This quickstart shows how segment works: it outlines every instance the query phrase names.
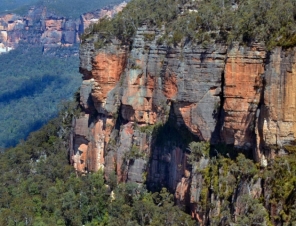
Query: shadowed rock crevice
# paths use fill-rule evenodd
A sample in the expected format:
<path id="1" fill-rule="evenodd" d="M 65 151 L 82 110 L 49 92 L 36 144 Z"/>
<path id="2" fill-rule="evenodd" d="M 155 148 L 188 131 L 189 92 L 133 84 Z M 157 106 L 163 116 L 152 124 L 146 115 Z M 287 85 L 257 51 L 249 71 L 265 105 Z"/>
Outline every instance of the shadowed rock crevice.
<path id="1" fill-rule="evenodd" d="M 254 129 L 255 136 L 254 143 L 256 143 L 256 145 L 253 151 L 253 159 L 258 162 L 261 161 L 261 164 L 265 165 L 266 161 L 265 157 L 269 157 L 270 158 L 269 154 L 270 154 L 266 147 L 263 130 L 264 122 L 264 118 L 267 113 L 266 111 L 265 100 L 266 82 L 266 78 L 264 73 L 262 76 L 262 86 L 260 95 L 260 99 L 256 113 L 255 122 L 254 121 L 255 127 L 255 131 Z M 266 65 L 270 65 L 270 57 L 271 53 L 269 52 L 268 51 L 266 56 L 265 63 L 265 72 L 266 70 Z M 262 153 L 264 157 L 262 160 Z"/>
<path id="2" fill-rule="evenodd" d="M 177 188 L 179 194 L 178 199 L 180 205 L 184 205 L 188 209 L 189 194 L 190 182 L 190 175 L 191 167 L 187 162 L 188 146 L 190 142 L 199 140 L 198 137 L 191 133 L 184 125 L 185 124 L 180 125 L 177 123 L 176 116 L 174 112 L 174 108 L 172 104 L 168 120 L 166 122 L 155 127 L 152 133 L 151 146 L 151 151 L 149 160 L 148 175 L 146 184 L 149 190 L 154 191 L 158 191 L 163 187 L 167 187 L 171 192 L 175 192 Z"/>
<path id="3" fill-rule="evenodd" d="M 225 99 L 224 95 L 225 77 L 224 72 L 222 72 L 221 75 L 221 91 L 219 95 L 220 99 L 219 105 L 216 106 L 216 108 L 213 113 L 213 117 L 216 121 L 217 122 L 214 130 L 211 136 L 211 141 L 210 139 L 211 144 L 216 144 L 222 142 L 221 137 L 221 130 L 223 126 L 224 122 L 224 116 L 225 118 L 224 111 L 224 105 Z"/>

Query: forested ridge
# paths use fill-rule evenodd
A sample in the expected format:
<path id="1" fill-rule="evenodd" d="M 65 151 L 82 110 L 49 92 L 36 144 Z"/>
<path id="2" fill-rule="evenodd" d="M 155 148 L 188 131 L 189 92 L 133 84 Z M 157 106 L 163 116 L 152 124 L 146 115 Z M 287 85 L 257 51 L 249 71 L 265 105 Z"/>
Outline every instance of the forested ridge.
<path id="1" fill-rule="evenodd" d="M 97 44 L 98 49 L 107 43 L 114 37 L 120 38 L 123 42 L 131 43 L 137 28 L 146 22 L 149 25 L 158 27 L 165 26 L 165 34 L 158 40 L 158 44 L 162 44 L 165 41 L 168 45 L 192 42 L 207 44 L 218 42 L 227 43 L 229 44 L 235 41 L 246 44 L 253 42 L 265 42 L 268 50 L 278 45 L 286 47 L 294 46 L 296 43 L 296 3 L 294 0 L 286 0 L 282 1 L 272 0 L 263 1 L 259 0 L 204 0 L 200 1 L 184 0 L 132 0 L 124 10 L 112 19 L 104 19 L 93 27 L 84 38 L 90 37 L 94 34 L 98 34 L 100 38 Z"/>

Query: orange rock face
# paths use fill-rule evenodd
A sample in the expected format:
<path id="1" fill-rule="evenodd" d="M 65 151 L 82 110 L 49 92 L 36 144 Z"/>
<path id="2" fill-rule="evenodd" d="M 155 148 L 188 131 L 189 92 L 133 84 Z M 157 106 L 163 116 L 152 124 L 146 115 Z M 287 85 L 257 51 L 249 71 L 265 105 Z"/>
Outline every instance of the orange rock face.
<path id="1" fill-rule="evenodd" d="M 176 95 L 178 91 L 177 83 L 177 79 L 176 75 L 172 74 L 166 73 L 164 79 L 164 84 L 163 91 L 166 98 L 171 99 L 176 96 Z"/>
<path id="2" fill-rule="evenodd" d="M 86 114 L 78 119 L 75 120 L 75 125 L 74 129 L 75 133 L 75 141 L 73 147 L 73 156 L 71 156 L 72 161 L 75 169 L 80 172 L 85 172 L 87 167 L 87 161 L 89 145 L 88 136 L 89 135 L 88 128 L 89 115 Z"/>
<path id="3" fill-rule="evenodd" d="M 74 145 L 79 146 L 74 153 L 76 153 L 73 158 L 75 167 L 77 171 L 85 172 L 88 171 L 97 171 L 104 168 L 105 158 L 105 145 L 109 142 L 111 133 L 115 125 L 115 118 L 107 116 L 111 112 L 104 114 L 109 111 L 105 109 L 105 105 L 107 98 L 114 99 L 113 94 L 109 94 L 115 87 L 119 81 L 124 69 L 126 58 L 126 51 L 122 49 L 118 49 L 114 54 L 113 50 L 101 52 L 100 50 L 93 58 L 92 63 L 91 80 L 85 80 L 85 90 L 81 92 L 82 102 L 86 104 L 82 106 L 88 108 L 87 102 L 88 100 L 88 96 L 91 95 L 97 111 L 101 113 L 96 119 L 92 119 L 93 124 L 89 125 L 87 120 L 83 120 L 83 123 L 79 123 L 82 119 L 77 119 Z M 80 134 L 84 134 L 84 142 L 79 141 Z M 78 128 L 82 126 L 86 127 L 86 129 L 82 131 Z"/>
<path id="4" fill-rule="evenodd" d="M 76 119 L 75 132 L 74 154 L 72 157 L 74 167 L 78 172 L 97 171 L 100 169 L 104 169 L 104 162 L 105 164 L 104 155 L 105 146 L 109 141 L 111 132 L 114 126 L 114 120 L 102 117 L 98 117 L 95 124 L 89 128 L 88 125 L 89 117 L 90 116 L 86 115 Z"/>
<path id="5" fill-rule="evenodd" d="M 126 61 L 126 51 L 123 51 L 115 53 L 105 52 L 100 52 L 94 57 L 92 65 L 93 69 L 92 70 L 92 77 L 94 80 L 94 87 L 92 92 L 92 96 L 97 110 L 101 112 L 100 108 L 104 108 L 109 91 L 115 88 L 116 85 L 119 80 L 122 73 L 124 69 Z"/>
<path id="6" fill-rule="evenodd" d="M 25 22 L 22 17 L 19 16 L 14 14 L 9 14 L 1 16 L 0 17 L 0 53 L 3 52 L 7 52 L 15 48 L 21 39 L 21 35 L 19 31 L 25 28 Z"/>
<path id="7" fill-rule="evenodd" d="M 280 48 L 277 48 L 272 51 L 270 58 L 270 62 L 265 73 L 266 86 L 264 94 L 264 105 L 261 110 L 262 120 L 258 127 L 262 132 L 261 137 L 266 145 L 277 145 L 281 146 L 287 144 L 295 140 L 296 136 L 296 89 L 295 91 L 296 83 L 296 50 L 295 48 L 285 51 Z"/>
<path id="8" fill-rule="evenodd" d="M 62 29 L 63 24 L 64 20 L 60 19 L 46 19 L 45 22 L 45 29 L 49 31 L 61 31 Z"/>
<path id="9" fill-rule="evenodd" d="M 192 112 L 195 107 L 196 109 L 197 104 L 195 103 L 189 104 L 183 103 L 185 104 L 180 103 L 182 104 L 177 104 L 178 112 L 179 112 L 181 117 L 178 117 L 178 120 L 180 124 L 184 124 L 183 123 L 188 127 L 186 128 L 190 128 L 190 131 L 194 134 L 200 137 L 202 137 L 201 132 L 198 125 L 202 125 L 206 124 L 201 121 L 203 120 L 199 120 L 199 124 L 195 123 L 193 123 L 192 118 Z"/>
<path id="10" fill-rule="evenodd" d="M 188 197 L 191 184 L 190 182 L 191 182 L 189 178 L 186 178 L 184 176 L 178 184 L 176 188 L 175 195 L 176 201 L 177 199 L 177 204 L 181 206 L 181 205 L 186 203 L 186 200 L 188 203 L 188 199 L 187 201 L 186 198 L 187 195 Z"/>
<path id="11" fill-rule="evenodd" d="M 262 86 L 262 80 L 261 76 L 264 72 L 264 66 L 263 61 L 265 58 L 265 51 L 259 48 L 250 50 L 239 47 L 235 47 L 229 52 L 225 68 L 225 81 L 224 92 L 225 104 L 224 102 L 225 117 L 222 134 L 224 141 L 228 144 L 233 144 L 237 146 L 244 146 L 252 143 L 252 136 L 255 126 L 255 119 L 254 117 L 259 103 Z"/>

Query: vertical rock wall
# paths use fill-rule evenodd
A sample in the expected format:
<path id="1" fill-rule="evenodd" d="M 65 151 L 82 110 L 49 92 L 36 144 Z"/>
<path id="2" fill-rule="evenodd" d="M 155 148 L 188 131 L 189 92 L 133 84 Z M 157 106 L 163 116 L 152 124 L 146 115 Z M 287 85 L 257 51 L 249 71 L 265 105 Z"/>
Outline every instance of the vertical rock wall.
<path id="1" fill-rule="evenodd" d="M 272 155 L 268 155 L 271 146 L 276 145 L 280 147 L 295 140 L 295 77 L 295 49 L 285 50 L 277 48 L 267 54 L 262 44 L 255 43 L 248 48 L 235 44 L 229 47 L 219 44 L 206 47 L 199 45 L 190 44 L 174 47 L 156 43 L 162 35 L 163 30 L 149 28 L 145 25 L 139 28 L 130 51 L 116 40 L 99 50 L 95 50 L 94 45 L 97 37 L 88 40 L 82 45 L 80 54 L 81 62 L 80 70 L 84 79 L 80 92 L 81 104 L 85 112 L 84 116 L 76 120 L 73 150 L 73 159 L 76 170 L 84 172 L 97 170 L 104 167 L 107 180 L 115 172 L 118 181 L 123 182 L 129 181 L 139 183 L 146 183 L 151 190 L 164 186 L 175 192 L 177 203 L 191 208 L 193 217 L 202 223 L 209 222 L 210 216 L 217 217 L 226 205 L 215 193 L 204 186 L 206 180 L 201 170 L 209 168 L 210 160 L 203 157 L 194 169 L 187 163 L 188 145 L 191 141 L 208 141 L 212 144 L 225 143 L 245 151 L 254 152 L 254 159 L 265 167 Z M 242 203 L 243 197 L 250 194 L 254 197 L 259 197 L 262 192 L 260 180 L 249 181 L 245 178 L 241 178 L 232 197 L 233 212 L 240 216 L 246 207 Z M 207 213 L 200 207 L 205 198 L 210 199 L 216 206 Z M 220 170 L 216 172 L 224 180 L 234 181 L 234 177 Z M 217 186 L 224 186 L 220 180 Z"/>
<path id="2" fill-rule="evenodd" d="M 266 65 L 265 80 L 265 86 L 263 104 L 261 107 L 261 115 L 258 128 L 260 133 L 260 144 L 259 148 L 262 150 L 266 150 L 271 146 L 276 146 L 281 149 L 285 145 L 289 144 L 295 140 L 296 132 L 296 110 L 295 112 L 296 104 L 296 94 L 295 90 L 296 84 L 296 61 L 295 48 L 287 50 L 284 50 L 279 47 L 271 51 L 268 64 Z"/>
<path id="3" fill-rule="evenodd" d="M 225 114 L 224 123 L 222 131 L 222 137 L 226 144 L 233 144 L 238 147 L 242 147 L 251 148 L 254 142 L 255 115 L 260 99 L 261 92 L 263 85 L 264 62 L 266 53 L 262 47 L 253 45 L 251 48 L 234 45 L 234 47 L 230 48 L 227 55 L 227 59 L 224 74 L 225 81 L 224 88 L 224 108 Z"/>

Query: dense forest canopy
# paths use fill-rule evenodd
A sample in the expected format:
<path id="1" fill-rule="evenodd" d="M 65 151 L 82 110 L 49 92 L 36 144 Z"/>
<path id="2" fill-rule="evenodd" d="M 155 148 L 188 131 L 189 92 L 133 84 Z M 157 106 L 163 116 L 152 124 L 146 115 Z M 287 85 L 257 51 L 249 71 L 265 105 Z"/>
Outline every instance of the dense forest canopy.
<path id="1" fill-rule="evenodd" d="M 90 37 L 95 33 L 99 34 L 100 38 L 97 45 L 98 48 L 115 36 L 126 42 L 131 42 L 137 28 L 144 23 L 148 23 L 151 26 L 158 26 L 165 25 L 166 33 L 158 43 L 165 41 L 169 44 L 176 44 L 191 41 L 206 44 L 212 42 L 225 42 L 230 43 L 234 41 L 238 41 L 242 43 L 246 43 L 257 41 L 264 41 L 269 49 L 277 45 L 287 47 L 296 45 L 296 0 L 268 0 L 264 1 L 260 0 L 205 0 L 198 1 L 186 0 L 132 0 L 125 9 L 114 18 L 110 20 L 105 19 L 100 23 L 96 24 L 85 38 Z"/>
<path id="2" fill-rule="evenodd" d="M 56 1 L 48 0 L 0 0 L 0 14 L 11 12 L 18 13 L 22 15 L 27 13 L 28 8 L 34 5 L 39 6 L 44 6 L 48 8 L 48 10 L 60 16 L 64 16 L 70 18 L 78 18 L 81 14 L 99 9 L 108 5 L 121 3 L 123 0 L 54 0 Z"/>
<path id="3" fill-rule="evenodd" d="M 7 147 L 16 145 L 21 140 L 26 138 L 30 132 L 38 129 L 52 118 L 56 116 L 59 103 L 63 100 L 69 100 L 77 90 L 81 82 L 81 76 L 78 71 L 79 61 L 78 56 L 72 56 L 65 58 L 60 58 L 54 55 L 49 55 L 43 54 L 41 47 L 28 47 L 20 45 L 17 49 L 5 54 L 0 55 L 0 112 L 0 147 Z M 58 50 L 61 51 L 68 51 L 66 50 Z"/>

